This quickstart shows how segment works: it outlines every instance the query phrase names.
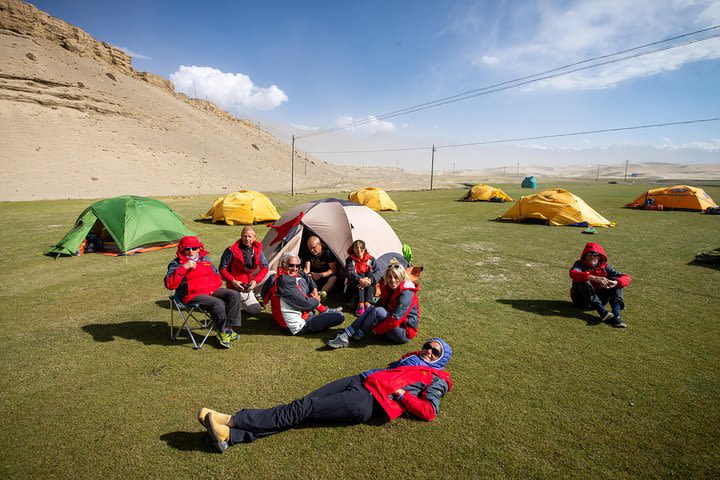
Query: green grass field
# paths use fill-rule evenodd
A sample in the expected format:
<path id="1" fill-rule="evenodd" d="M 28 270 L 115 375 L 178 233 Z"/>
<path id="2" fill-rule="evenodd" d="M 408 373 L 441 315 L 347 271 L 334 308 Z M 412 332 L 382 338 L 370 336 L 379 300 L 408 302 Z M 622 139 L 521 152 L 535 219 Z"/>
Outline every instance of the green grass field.
<path id="1" fill-rule="evenodd" d="M 416 263 L 425 265 L 420 296 L 422 313 L 419 335 L 407 346 L 393 346 L 377 340 L 352 348 L 329 352 L 323 344 L 334 332 L 295 339 L 277 330 L 267 309 L 256 318 L 244 317 L 243 338 L 228 351 L 216 348 L 214 339 L 197 352 L 188 340 L 170 341 L 167 293 L 161 281 L 175 251 L 165 250 L 118 258 L 91 255 L 53 260 L 42 253 L 65 234 L 89 200 L 4 203 L 0 232 L 4 263 L 0 294 L 0 475 L 4 478 L 346 478 L 403 478 L 421 475 L 432 478 L 718 478 L 720 474 L 720 270 L 692 264 L 695 253 L 720 248 L 720 217 L 688 212 L 637 211 L 621 208 L 650 186 L 580 183 L 560 185 L 580 196 L 618 226 L 585 236 L 576 228 L 493 222 L 510 204 L 459 203 L 460 190 L 391 193 L 401 212 L 383 214 L 404 242 L 412 246 Z M 244 407 L 264 407 L 292 400 L 331 380 L 390 362 L 432 336 L 443 336 L 456 351 L 448 366 L 456 387 L 444 400 L 438 418 L 430 424 L 403 418 L 382 426 L 315 426 L 289 431 L 216 454 L 194 416 L 201 405 L 228 412 Z M 625 331 L 596 323 L 595 313 L 574 311 L 569 305 L 569 268 L 588 240 L 602 243 L 611 263 L 634 279 L 626 291 Z M 163 198 L 204 241 L 215 262 L 241 229 L 193 221 L 212 204 L 214 196 Z M 280 212 L 320 195 L 270 195 Z M 515 199 L 523 193 L 517 185 L 498 185 Z M 720 186 L 705 188 L 718 201 Z M 258 226 L 259 238 L 268 229 Z"/>

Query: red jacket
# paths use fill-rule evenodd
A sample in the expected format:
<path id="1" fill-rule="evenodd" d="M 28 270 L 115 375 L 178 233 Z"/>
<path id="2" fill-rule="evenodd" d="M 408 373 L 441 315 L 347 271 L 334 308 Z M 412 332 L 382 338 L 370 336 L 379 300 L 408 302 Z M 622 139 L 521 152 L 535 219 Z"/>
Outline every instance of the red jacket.
<path id="1" fill-rule="evenodd" d="M 187 303 L 194 297 L 198 295 L 211 295 L 222 286 L 222 279 L 210 260 L 207 252 L 197 238 L 192 236 L 186 236 L 181 239 L 178 245 L 177 256 L 169 265 L 167 274 L 165 278 L 165 286 L 169 289 L 176 289 L 183 303 Z M 188 270 L 183 266 L 189 259 L 184 252 L 185 247 L 200 246 L 199 258 L 196 262 L 196 267 Z"/>
<path id="2" fill-rule="evenodd" d="M 631 282 L 631 278 L 625 274 L 619 272 L 607 264 L 607 257 L 603 248 L 599 244 L 590 242 L 586 244 L 581 255 L 579 260 L 575 262 L 572 268 L 570 269 L 569 274 L 573 282 L 580 283 L 588 281 L 590 276 L 595 276 L 608 278 L 618 282 L 617 288 L 625 288 Z M 593 267 L 585 259 L 585 255 L 589 252 L 597 252 L 599 256 L 597 265 Z M 599 286 L 593 283 L 593 289 L 599 289 Z"/>
<path id="3" fill-rule="evenodd" d="M 388 316 L 381 322 L 373 328 L 373 333 L 378 334 L 383 334 L 393 330 L 398 327 L 403 328 L 406 332 L 407 337 L 410 339 L 414 338 L 417 333 L 420 317 L 420 309 L 418 295 L 419 287 L 420 286 L 406 279 L 398 288 L 393 291 L 381 280 L 379 284 L 381 292 L 381 304 L 388 312 Z M 398 298 L 404 291 L 408 291 L 412 292 L 412 300 L 409 308 L 401 313 L 395 311 L 398 306 Z"/>
<path id="4" fill-rule="evenodd" d="M 403 366 L 394 368 L 384 369 L 371 374 L 364 380 L 364 385 L 371 393 L 387 414 L 391 421 L 404 413 L 403 407 L 411 414 L 423 420 L 429 421 L 434 419 L 436 415 L 435 410 L 430 402 L 411 394 L 404 395 L 399 403 L 389 396 L 398 389 L 417 383 L 428 385 L 432 382 L 434 376 L 441 378 L 448 384 L 448 392 L 453 388 L 449 373 L 441 370 L 420 366 Z M 425 391 L 420 396 L 424 397 Z"/>
<path id="5" fill-rule="evenodd" d="M 268 267 L 263 262 L 262 244 L 255 240 L 252 245 L 253 251 L 253 265 L 251 270 L 246 269 L 244 258 L 240 245 L 240 240 L 239 240 L 227 248 L 223 255 L 220 265 L 220 274 L 226 282 L 226 286 L 230 289 L 229 282 L 235 280 L 247 284 L 254 280 L 256 283 L 260 283 L 265 277 L 268 272 Z"/>

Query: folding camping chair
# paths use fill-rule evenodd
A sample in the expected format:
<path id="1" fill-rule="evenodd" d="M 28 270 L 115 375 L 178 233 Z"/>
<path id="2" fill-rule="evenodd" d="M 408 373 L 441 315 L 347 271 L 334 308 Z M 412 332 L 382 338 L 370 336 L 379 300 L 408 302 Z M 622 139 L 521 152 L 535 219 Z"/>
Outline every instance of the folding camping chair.
<path id="1" fill-rule="evenodd" d="M 214 323 L 208 312 L 199 304 L 191 302 L 187 304 L 183 303 L 177 293 L 169 296 L 171 307 L 170 312 L 171 316 L 170 327 L 170 336 L 172 340 L 176 340 L 183 329 L 187 332 L 195 348 L 200 350 L 214 329 Z M 202 339 L 198 344 L 190 326 L 191 322 L 195 328 L 199 328 L 201 331 L 206 330 Z M 182 322 L 178 329 L 174 331 L 174 317 L 176 312 L 179 315 Z"/>

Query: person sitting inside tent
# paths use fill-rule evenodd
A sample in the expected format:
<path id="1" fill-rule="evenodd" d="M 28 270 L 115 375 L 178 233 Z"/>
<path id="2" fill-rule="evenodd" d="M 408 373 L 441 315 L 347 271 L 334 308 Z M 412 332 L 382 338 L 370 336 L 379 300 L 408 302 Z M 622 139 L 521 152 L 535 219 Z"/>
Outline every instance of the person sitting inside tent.
<path id="1" fill-rule="evenodd" d="M 300 269 L 300 261 L 297 255 L 290 253 L 285 253 L 282 258 L 276 274 L 269 279 L 265 298 L 269 297 L 273 317 L 280 326 L 287 329 L 293 335 L 319 332 L 340 324 L 345 320 L 341 308 L 328 308 L 322 304 L 314 281 L 309 275 Z M 311 314 L 317 309 L 318 314 Z"/>
<path id="2" fill-rule="evenodd" d="M 240 292 L 222 287 L 222 279 L 218 271 L 212 263 L 204 246 L 196 236 L 184 236 L 178 244 L 177 256 L 168 266 L 165 282 L 166 288 L 174 290 L 183 303 L 197 303 L 209 313 L 215 325 L 219 342 L 223 348 L 230 348 L 230 341 L 238 340 L 239 336 L 229 325 L 240 325 L 241 300 Z"/>
<path id="3" fill-rule="evenodd" d="M 348 249 L 348 257 L 346 261 L 345 274 L 348 284 L 348 292 L 353 295 L 356 301 L 356 313 L 359 317 L 370 307 L 375 293 L 375 284 L 374 275 L 377 269 L 374 257 L 371 256 L 367 250 L 365 242 L 361 240 L 355 240 Z"/>
<path id="4" fill-rule="evenodd" d="M 381 295 L 377 305 L 368 309 L 349 326 L 326 344 L 332 348 L 340 348 L 347 347 L 351 339 L 360 340 L 369 332 L 382 335 L 394 343 L 401 344 L 406 343 L 416 336 L 419 322 L 420 312 L 418 294 L 419 286 L 408 279 L 405 268 L 396 261 L 391 261 L 378 284 L 380 288 Z"/>
<path id="5" fill-rule="evenodd" d="M 320 290 L 321 299 L 324 301 L 327 295 L 334 287 L 337 281 L 337 274 L 338 268 L 337 261 L 328 247 L 323 244 L 317 236 L 310 236 L 307 241 L 307 247 L 309 252 L 309 256 L 303 260 L 303 271 L 309 274 Z"/>
<path id="6" fill-rule="evenodd" d="M 452 355 L 452 348 L 441 338 L 432 338 L 426 342 L 420 350 L 409 353 L 382 369 L 371 370 L 352 376 L 336 380 L 288 404 L 266 409 L 243 409 L 230 416 L 207 408 L 201 408 L 198 413 L 198 420 L 207 430 L 216 448 L 222 453 L 231 445 L 250 442 L 300 425 L 307 421 L 326 422 L 340 422 L 348 424 L 358 424 L 380 419 L 389 422 L 407 412 L 412 417 L 431 422 L 437 415 L 442 397 L 453 388 L 450 375 L 443 370 Z"/>
<path id="7" fill-rule="evenodd" d="M 256 231 L 248 226 L 243 228 L 240 239 L 225 250 L 221 258 L 219 270 L 221 276 L 226 282 L 226 287 L 240 292 L 242 309 L 253 315 L 260 313 L 262 307 L 255 297 L 254 288 L 264 280 L 268 272 L 268 263 L 262 251 L 262 244 L 256 240 Z"/>
<path id="8" fill-rule="evenodd" d="M 573 281 L 570 293 L 572 301 L 576 306 L 586 309 L 593 308 L 598 312 L 602 321 L 608 322 L 612 326 L 618 328 L 626 328 L 626 324 L 621 320 L 621 312 L 625 307 L 623 296 L 623 289 L 631 282 L 631 278 L 627 275 L 619 272 L 607 263 L 607 257 L 602 247 L 596 243 L 587 243 L 579 260 L 575 262 L 568 273 Z M 604 305 L 610 302 L 611 312 L 606 311 Z"/>

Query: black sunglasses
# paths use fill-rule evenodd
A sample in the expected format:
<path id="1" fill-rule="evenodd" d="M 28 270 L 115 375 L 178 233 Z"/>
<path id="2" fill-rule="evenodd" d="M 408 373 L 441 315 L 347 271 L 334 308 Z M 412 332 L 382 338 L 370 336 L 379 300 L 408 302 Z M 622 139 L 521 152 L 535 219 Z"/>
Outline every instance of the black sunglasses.
<path id="1" fill-rule="evenodd" d="M 439 349 L 434 347 L 428 342 L 423 345 L 422 350 L 430 350 L 432 354 L 438 357 L 442 355 L 441 349 L 440 351 Z"/>
<path id="2" fill-rule="evenodd" d="M 189 251 L 198 250 L 201 248 L 199 247 L 187 247 L 183 249 L 185 250 L 183 251 Z"/>
<path id="3" fill-rule="evenodd" d="M 300 266 L 300 264 L 295 264 L 289 263 L 287 264 L 288 268 L 299 268 Z"/>

